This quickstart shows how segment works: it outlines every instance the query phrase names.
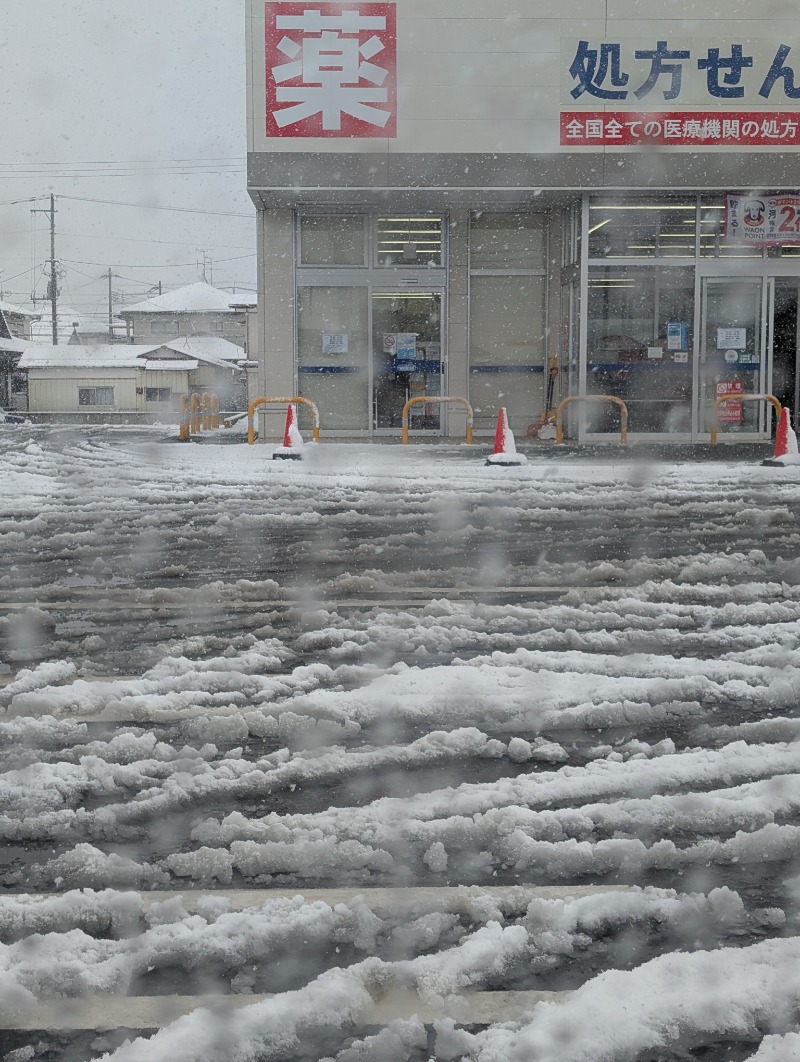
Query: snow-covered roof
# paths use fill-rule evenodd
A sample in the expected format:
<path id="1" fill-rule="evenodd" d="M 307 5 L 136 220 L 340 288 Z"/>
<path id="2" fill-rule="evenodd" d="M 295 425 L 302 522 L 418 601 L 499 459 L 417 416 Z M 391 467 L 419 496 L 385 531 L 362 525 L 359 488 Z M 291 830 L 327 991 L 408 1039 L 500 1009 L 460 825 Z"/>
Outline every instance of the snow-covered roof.
<path id="1" fill-rule="evenodd" d="M 73 345 L 65 344 L 56 346 L 43 344 L 27 344 L 19 363 L 20 369 L 43 368 L 142 368 L 142 359 L 160 346 L 125 345 L 121 344 L 107 345 Z"/>
<path id="2" fill-rule="evenodd" d="M 23 309 L 23 308 L 0 300 L 0 311 L 20 316 L 29 318 L 33 320 L 40 318 L 43 314 L 32 311 Z"/>
<path id="3" fill-rule="evenodd" d="M 0 351 L 6 352 L 17 353 L 27 350 L 31 345 L 30 341 L 15 337 L 10 339 L 0 338 Z"/>
<path id="4" fill-rule="evenodd" d="M 230 303 L 232 298 L 231 294 L 201 281 L 126 307 L 117 315 L 124 318 L 131 314 L 176 313 L 214 312 L 233 313 Z"/>
<path id="5" fill-rule="evenodd" d="M 67 343 L 73 332 L 76 322 L 78 332 L 85 331 L 97 332 L 98 328 L 97 321 L 80 314 L 72 308 L 60 303 L 57 307 L 57 327 L 59 343 Z M 31 321 L 31 340 L 46 345 L 52 345 L 52 319 L 49 304 Z"/>
<path id="6" fill-rule="evenodd" d="M 257 307 L 257 294 L 253 292 L 244 292 L 229 297 L 229 305 L 232 307 Z"/>
<path id="7" fill-rule="evenodd" d="M 170 341 L 147 344 L 80 345 L 66 344 L 56 346 L 15 341 L 0 341 L 0 348 L 25 351 L 19 362 L 19 368 L 129 368 L 183 371 L 197 369 L 199 361 L 220 368 L 233 369 L 246 358 L 244 349 L 226 340 L 213 337 L 188 337 Z M 168 352 L 174 352 L 176 357 L 170 358 Z"/>
<path id="8" fill-rule="evenodd" d="M 228 340 L 211 336 L 188 336 L 162 342 L 160 346 L 201 360 L 227 364 L 234 363 L 244 360 L 246 356 L 244 349 L 240 346 Z"/>

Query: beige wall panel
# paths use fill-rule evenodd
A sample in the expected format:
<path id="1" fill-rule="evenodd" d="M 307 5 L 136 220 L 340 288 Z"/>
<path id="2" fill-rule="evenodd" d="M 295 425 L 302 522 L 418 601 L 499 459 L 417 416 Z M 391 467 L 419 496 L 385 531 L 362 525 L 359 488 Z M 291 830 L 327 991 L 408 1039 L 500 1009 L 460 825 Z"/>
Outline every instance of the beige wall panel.
<path id="1" fill-rule="evenodd" d="M 559 127 L 557 121 L 506 121 L 485 119 L 481 121 L 451 120 L 446 123 L 434 120 L 428 121 L 399 121 L 399 130 L 402 134 L 402 146 L 395 149 L 401 151 L 434 153 L 445 151 L 456 152 L 517 153 L 547 153 L 559 150 Z"/>
<path id="2" fill-rule="evenodd" d="M 599 37 L 606 33 L 606 20 L 539 20 L 528 18 L 511 21 L 496 18 L 466 19 L 452 17 L 447 19 L 404 19 L 398 21 L 398 64 L 413 62 L 415 50 L 445 54 L 476 53 L 494 53 L 497 62 L 502 63 L 506 55 L 516 53 L 531 55 L 559 51 L 561 37 Z"/>
<path id="3" fill-rule="evenodd" d="M 621 19 L 648 21 L 663 21 L 666 13 L 674 21 L 689 19 L 707 19 L 716 16 L 718 30 L 723 19 L 726 31 L 731 22 L 738 21 L 765 24 L 777 19 L 794 20 L 797 27 L 798 6 L 795 0 L 760 0 L 756 5 L 750 0 L 721 0 L 715 5 L 706 0 L 670 0 L 668 5 L 655 3 L 651 0 L 607 0 L 609 24 Z"/>
<path id="4" fill-rule="evenodd" d="M 443 54 L 430 51 L 417 51 L 405 70 L 402 61 L 399 73 L 399 89 L 450 86 L 460 89 L 485 89 L 500 86 L 521 89 L 558 85 L 560 78 L 560 47 L 558 39 L 553 50 L 528 54 L 521 52 L 507 52 L 502 55 L 502 61 L 498 61 L 498 55 L 480 50 L 450 54 Z"/>
<path id="5" fill-rule="evenodd" d="M 398 133 L 402 136 L 401 123 L 424 119 L 440 126 L 445 137 L 448 124 L 454 120 L 477 125 L 486 120 L 506 122 L 535 120 L 545 113 L 558 114 L 558 89 L 554 86 L 543 88 L 529 88 L 522 91 L 516 88 L 500 87 L 481 89 L 464 88 L 444 88 L 410 89 L 400 90 Z M 404 143 L 400 149 L 408 150 L 412 147 Z"/>
<path id="6" fill-rule="evenodd" d="M 560 19 L 590 19 L 605 20 L 606 0 L 560 0 L 557 5 L 551 0 L 492 0 L 491 11 L 496 18 L 506 20 L 512 24 L 525 18 L 534 18 L 544 21 L 556 21 L 555 15 Z M 398 0 L 397 5 L 398 20 L 409 18 L 446 19 L 452 17 L 456 6 L 453 0 Z M 486 19 L 487 0 L 458 0 L 457 9 L 459 18 Z"/>
<path id="7" fill-rule="evenodd" d="M 29 375 L 29 401 L 31 411 L 56 411 L 63 412 L 109 408 L 107 407 L 84 407 L 78 405 L 78 387 L 114 387 L 114 409 L 136 409 L 136 381 L 131 378 L 122 378 L 112 375 L 106 375 L 86 378 L 85 374 L 75 375 L 81 370 L 72 370 L 73 373 L 40 378 Z"/>

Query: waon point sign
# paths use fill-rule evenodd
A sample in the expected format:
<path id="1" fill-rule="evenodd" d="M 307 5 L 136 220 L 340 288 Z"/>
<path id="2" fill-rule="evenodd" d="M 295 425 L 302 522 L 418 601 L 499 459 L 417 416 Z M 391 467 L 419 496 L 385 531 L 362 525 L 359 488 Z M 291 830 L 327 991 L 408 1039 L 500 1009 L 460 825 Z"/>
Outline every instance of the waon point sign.
<path id="1" fill-rule="evenodd" d="M 396 136 L 397 99 L 395 3 L 348 3 L 278 2 L 266 4 L 266 136 L 273 138 L 299 137 L 392 138 Z"/>
<path id="2" fill-rule="evenodd" d="M 800 40 L 722 39 L 699 41 L 665 34 L 651 39 L 562 42 L 562 104 L 560 118 L 560 145 L 604 147 L 646 145 L 662 147 L 796 148 L 800 143 Z"/>

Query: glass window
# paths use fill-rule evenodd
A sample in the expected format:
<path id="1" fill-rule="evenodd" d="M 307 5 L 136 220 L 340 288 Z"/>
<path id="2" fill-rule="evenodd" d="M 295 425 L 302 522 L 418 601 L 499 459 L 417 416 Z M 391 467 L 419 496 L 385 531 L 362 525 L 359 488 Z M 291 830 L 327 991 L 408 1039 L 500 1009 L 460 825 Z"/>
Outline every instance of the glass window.
<path id="1" fill-rule="evenodd" d="M 321 428 L 335 430 L 365 430 L 369 425 L 368 368 L 369 336 L 368 331 L 368 291 L 367 287 L 307 286 L 298 288 L 298 393 L 313 400 L 319 408 Z M 300 410 L 301 425 L 305 414 Z"/>
<path id="2" fill-rule="evenodd" d="M 495 213 L 479 212 L 472 216 L 470 226 L 470 269 L 514 270 L 536 270 L 545 268 L 545 219 L 542 214 L 524 213 Z"/>
<path id="3" fill-rule="evenodd" d="M 376 222 L 376 238 L 377 262 L 379 266 L 393 266 L 440 267 L 443 263 L 443 235 L 442 218 L 438 216 L 421 216 L 417 217 L 379 217 Z"/>
<path id="4" fill-rule="evenodd" d="M 701 257 L 738 258 L 759 258 L 763 256 L 761 247 L 731 242 L 725 240 L 725 204 L 719 198 L 712 199 L 704 199 L 701 204 L 700 223 L 700 247 L 699 252 Z"/>
<path id="5" fill-rule="evenodd" d="M 114 391 L 113 387 L 78 387 L 78 402 L 79 406 L 113 406 L 114 402 Z"/>
<path id="6" fill-rule="evenodd" d="M 588 283 L 587 364 L 587 394 L 615 396 L 628 406 L 629 427 L 632 432 L 689 432 L 691 428 L 691 404 L 694 297 L 694 270 L 690 268 L 618 267 L 590 268 Z M 610 401 L 608 405 L 591 403 L 589 431 L 618 432 L 619 412 Z"/>
<path id="7" fill-rule="evenodd" d="M 162 403 L 171 401 L 172 395 L 171 388 L 147 387 L 145 390 L 145 402 L 151 402 Z"/>
<path id="8" fill-rule="evenodd" d="M 580 247 L 581 203 L 572 204 L 562 212 L 561 218 L 562 226 L 562 266 L 576 265 L 579 261 Z"/>
<path id="9" fill-rule="evenodd" d="M 680 200 L 659 200 L 624 203 L 604 201 L 595 201 L 590 204 L 589 217 L 589 257 L 593 259 L 651 257 L 694 257 L 696 237 L 696 202 L 694 197 Z"/>
<path id="10" fill-rule="evenodd" d="M 363 266 L 365 262 L 365 220 L 363 216 L 353 215 L 300 216 L 300 260 L 302 265 L 311 266 Z"/>
<path id="11" fill-rule="evenodd" d="M 168 337 L 177 336 L 179 331 L 179 324 L 178 320 L 153 320 L 151 323 L 151 334 L 155 335 L 170 336 Z"/>

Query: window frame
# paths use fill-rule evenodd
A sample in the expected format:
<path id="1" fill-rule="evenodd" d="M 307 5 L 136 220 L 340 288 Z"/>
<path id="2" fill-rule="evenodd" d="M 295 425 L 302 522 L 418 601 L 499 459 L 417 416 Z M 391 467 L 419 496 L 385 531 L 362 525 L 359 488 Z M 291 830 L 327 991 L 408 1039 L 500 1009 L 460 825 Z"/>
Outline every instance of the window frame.
<path id="1" fill-rule="evenodd" d="M 114 387 L 105 385 L 87 385 L 85 386 L 78 386 L 78 407 L 114 407 Z M 97 401 L 99 392 L 110 393 L 110 401 Z M 93 399 L 92 402 L 81 396 L 87 396 L 91 393 Z"/>

